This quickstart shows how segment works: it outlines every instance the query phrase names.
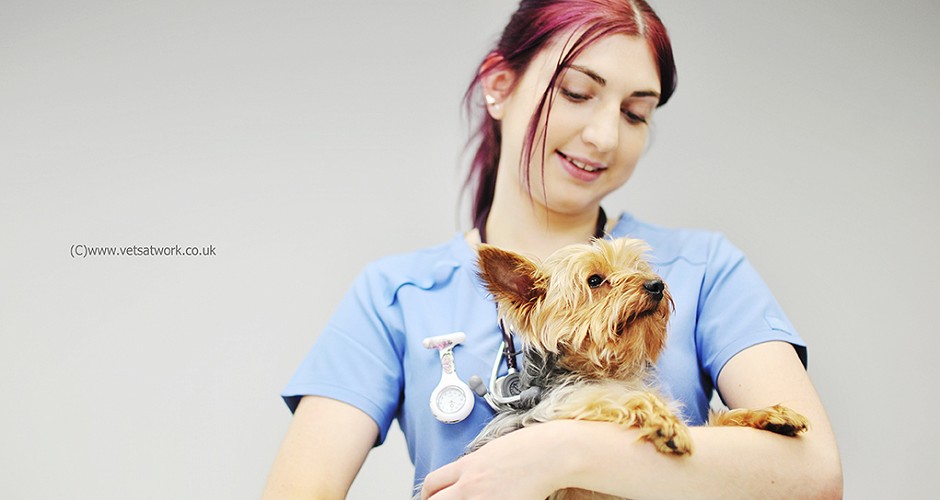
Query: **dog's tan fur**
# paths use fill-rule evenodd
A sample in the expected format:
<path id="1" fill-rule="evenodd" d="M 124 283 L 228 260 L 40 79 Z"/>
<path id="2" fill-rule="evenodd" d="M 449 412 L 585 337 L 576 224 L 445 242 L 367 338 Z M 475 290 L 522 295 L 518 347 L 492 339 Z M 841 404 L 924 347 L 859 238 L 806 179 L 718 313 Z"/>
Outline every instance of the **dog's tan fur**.
<path id="1" fill-rule="evenodd" d="M 521 376 L 523 388 L 538 388 L 541 398 L 499 413 L 467 449 L 474 451 L 491 440 L 526 426 L 557 419 L 574 419 L 612 422 L 640 429 L 640 438 L 651 442 L 660 452 L 678 455 L 692 454 L 693 446 L 688 428 L 655 389 L 653 367 L 666 342 L 666 328 L 673 305 L 667 287 L 659 294 L 646 289 L 644 284 L 660 280 L 643 257 L 649 248 L 643 241 L 625 238 L 564 247 L 539 264 L 520 255 L 483 244 L 479 250 L 480 276 L 497 301 L 500 315 L 521 336 L 526 362 Z M 807 429 L 806 418 L 780 405 L 760 410 L 737 410 L 711 416 L 712 425 L 748 426 L 794 436 Z M 570 489 L 556 492 L 553 498 L 613 498 L 596 493 Z"/>

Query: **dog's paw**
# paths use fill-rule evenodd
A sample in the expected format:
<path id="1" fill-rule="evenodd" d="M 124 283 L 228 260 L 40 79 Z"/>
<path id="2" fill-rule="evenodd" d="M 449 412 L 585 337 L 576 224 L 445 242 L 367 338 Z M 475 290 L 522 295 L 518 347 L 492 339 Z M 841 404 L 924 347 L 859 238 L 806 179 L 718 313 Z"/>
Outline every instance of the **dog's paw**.
<path id="1" fill-rule="evenodd" d="M 750 427 L 792 437 L 808 430 L 809 422 L 805 417 L 791 409 L 780 405 L 776 405 L 766 408 L 757 410 L 739 409 L 711 414 L 709 425 L 735 426 Z"/>
<path id="2" fill-rule="evenodd" d="M 808 421 L 804 416 L 789 408 L 778 405 L 754 412 L 760 417 L 755 422 L 754 427 L 760 429 L 791 437 L 806 431 L 808 428 Z"/>
<path id="3" fill-rule="evenodd" d="M 674 418 L 668 418 L 658 419 L 658 422 L 651 422 L 656 429 L 645 437 L 656 447 L 659 452 L 678 455 L 687 455 L 692 453 L 693 447 L 690 431 L 686 425 L 678 419 Z"/>

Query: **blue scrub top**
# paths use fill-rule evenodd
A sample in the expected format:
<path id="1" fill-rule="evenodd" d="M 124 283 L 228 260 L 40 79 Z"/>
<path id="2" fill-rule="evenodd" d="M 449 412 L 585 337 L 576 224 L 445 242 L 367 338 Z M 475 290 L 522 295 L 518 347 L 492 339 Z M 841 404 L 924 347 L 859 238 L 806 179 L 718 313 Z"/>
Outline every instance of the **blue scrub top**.
<path id="1" fill-rule="evenodd" d="M 426 474 L 460 457 L 466 446 L 494 415 L 492 409 L 479 397 L 469 417 L 453 425 L 436 420 L 429 410 L 429 397 L 441 378 L 441 366 L 437 351 L 423 348 L 423 338 L 460 331 L 467 333 L 465 342 L 454 349 L 455 365 L 462 381 L 478 374 L 487 384 L 501 339 L 495 305 L 477 276 L 476 254 L 460 233 L 444 244 L 406 254 L 387 257 L 372 263 L 360 274 L 282 394 L 292 412 L 303 395 L 321 395 L 348 403 L 370 415 L 380 427 L 377 445 L 382 443 L 393 420 L 397 419 L 407 441 L 410 456 L 415 466 L 415 483 L 422 481 Z M 691 426 L 704 423 L 718 375 L 727 361 L 744 349 L 763 342 L 780 340 L 794 344 L 805 364 L 805 345 L 758 274 L 739 250 L 718 233 L 695 230 L 671 229 L 644 223 L 624 213 L 608 236 L 641 238 L 651 246 L 650 263 L 670 288 L 676 308 L 669 324 L 667 345 L 657 364 L 664 392 L 682 403 L 682 416 Z M 507 371 L 503 360 L 500 376 Z"/>

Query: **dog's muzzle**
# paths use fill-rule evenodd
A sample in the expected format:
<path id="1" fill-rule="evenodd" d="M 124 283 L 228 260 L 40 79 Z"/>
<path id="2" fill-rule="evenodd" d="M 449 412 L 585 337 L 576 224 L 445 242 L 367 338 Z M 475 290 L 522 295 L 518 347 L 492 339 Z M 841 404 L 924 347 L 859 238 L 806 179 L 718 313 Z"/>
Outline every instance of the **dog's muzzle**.
<path id="1" fill-rule="evenodd" d="M 645 282 L 643 286 L 653 300 L 660 301 L 663 297 L 663 291 L 665 286 L 662 280 L 658 279 L 654 279 Z"/>

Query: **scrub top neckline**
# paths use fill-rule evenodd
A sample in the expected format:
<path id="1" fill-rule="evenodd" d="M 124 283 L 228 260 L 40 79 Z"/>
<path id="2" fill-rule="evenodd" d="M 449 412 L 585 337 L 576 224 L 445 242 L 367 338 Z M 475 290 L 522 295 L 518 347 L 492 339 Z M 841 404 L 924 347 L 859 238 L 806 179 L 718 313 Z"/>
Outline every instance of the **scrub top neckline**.
<path id="1" fill-rule="evenodd" d="M 464 232 L 457 232 L 452 241 L 451 248 L 454 255 L 465 271 L 471 278 L 476 285 L 474 288 L 484 297 L 489 297 L 489 293 L 479 277 L 476 252 L 469 242 L 467 242 Z M 630 214 L 626 212 L 621 212 L 612 228 L 605 234 L 605 238 L 624 236 L 630 233 L 636 224 L 635 218 Z"/>
<path id="2" fill-rule="evenodd" d="M 475 269 L 476 269 L 476 252 L 469 242 L 466 241 L 465 232 L 458 232 L 453 239 L 460 240 L 453 247 L 455 255 L 459 261 Z M 610 230 L 605 233 L 605 238 L 609 238 L 612 235 L 622 235 L 629 234 L 630 229 L 635 225 L 635 220 L 632 215 L 622 211 L 616 222 Z"/>

